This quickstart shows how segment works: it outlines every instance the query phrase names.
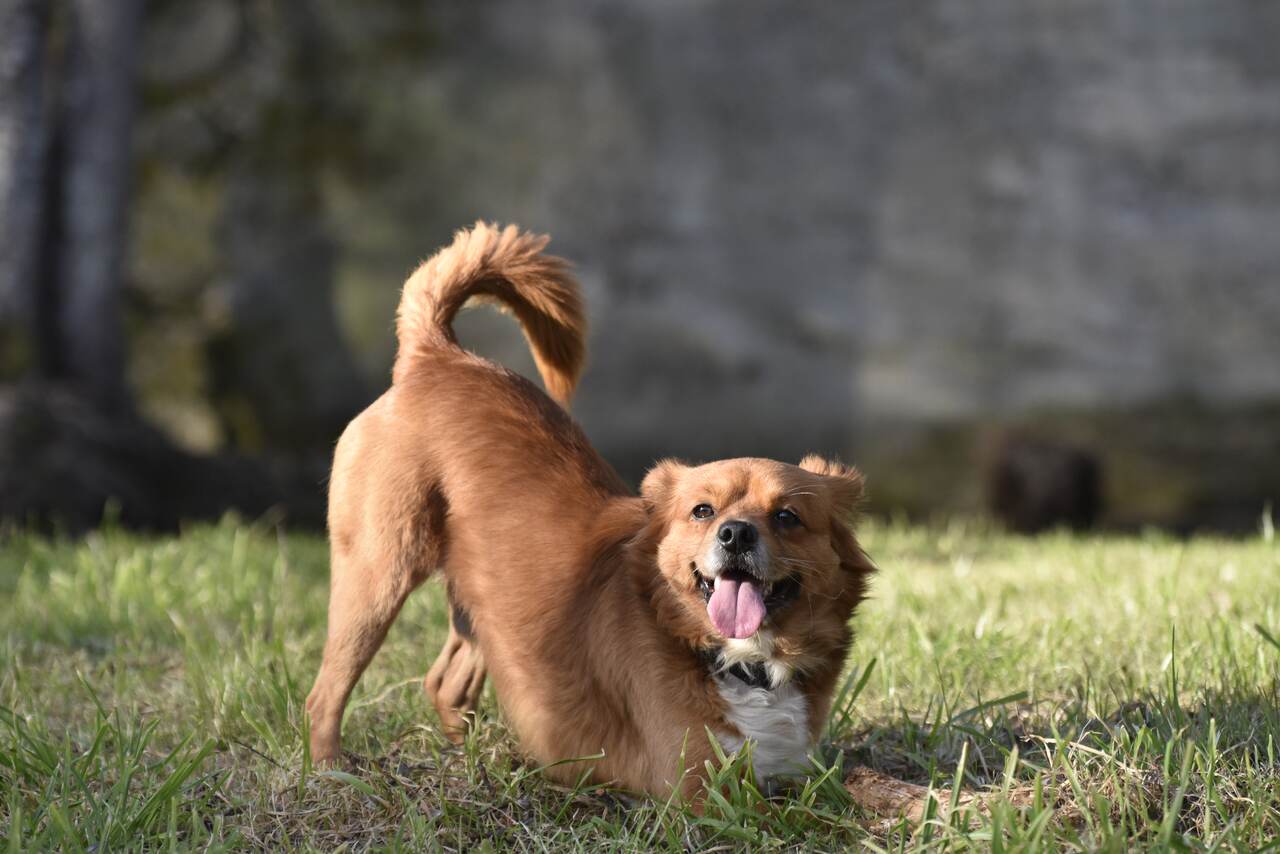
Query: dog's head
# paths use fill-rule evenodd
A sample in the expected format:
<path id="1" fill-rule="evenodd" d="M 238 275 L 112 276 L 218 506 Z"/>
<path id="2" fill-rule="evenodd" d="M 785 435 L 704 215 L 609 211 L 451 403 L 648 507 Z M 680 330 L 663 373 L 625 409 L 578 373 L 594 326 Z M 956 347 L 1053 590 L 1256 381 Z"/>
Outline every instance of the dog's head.
<path id="1" fill-rule="evenodd" d="M 862 482 L 857 470 L 810 455 L 797 466 L 764 459 L 733 459 L 692 467 L 668 460 L 658 464 L 645 478 L 641 492 L 647 512 L 659 570 L 678 607 L 677 617 L 686 634 L 700 630 L 709 640 L 740 641 L 767 633 L 772 643 L 797 651 L 814 639 L 847 643 L 846 623 L 863 593 L 870 565 L 855 539 L 849 524 L 862 495 Z"/>

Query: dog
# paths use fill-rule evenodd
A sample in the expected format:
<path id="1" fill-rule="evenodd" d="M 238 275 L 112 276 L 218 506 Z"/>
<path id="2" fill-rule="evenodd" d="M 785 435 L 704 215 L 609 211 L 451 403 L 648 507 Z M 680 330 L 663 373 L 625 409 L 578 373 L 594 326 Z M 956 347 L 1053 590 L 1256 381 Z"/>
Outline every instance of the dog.
<path id="1" fill-rule="evenodd" d="M 564 261 L 543 253 L 548 238 L 479 223 L 414 271 L 404 287 L 397 320 L 398 348 L 390 389 L 351 422 L 336 446 L 329 499 L 331 578 L 327 636 L 318 677 L 306 702 L 313 762 L 340 760 L 340 724 L 350 693 L 410 593 L 435 572 L 443 572 L 451 605 L 449 636 L 424 685 L 451 738 L 459 739 L 489 677 L 522 750 L 558 782 L 587 780 L 657 797 L 698 797 L 706 764 L 721 750 L 733 752 L 753 741 L 751 768 L 759 780 L 807 770 L 806 757 L 824 724 L 851 639 L 850 621 L 873 568 L 849 524 L 864 489 L 857 470 L 813 455 L 794 465 L 763 459 L 730 459 L 697 466 L 664 459 L 647 474 L 637 497 L 597 453 L 566 411 L 585 358 L 585 317 L 577 286 Z M 546 389 L 461 347 L 450 326 L 455 314 L 471 299 L 494 301 L 521 324 Z"/>

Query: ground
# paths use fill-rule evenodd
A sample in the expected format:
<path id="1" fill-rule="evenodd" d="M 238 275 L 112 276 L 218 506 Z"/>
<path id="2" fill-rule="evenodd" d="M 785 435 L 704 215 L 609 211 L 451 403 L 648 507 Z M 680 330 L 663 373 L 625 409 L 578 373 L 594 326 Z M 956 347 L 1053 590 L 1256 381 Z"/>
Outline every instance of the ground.
<path id="1" fill-rule="evenodd" d="M 858 614 L 848 682 L 830 722 L 814 778 L 768 799 L 726 767 L 703 815 L 598 789 L 556 787 L 519 759 L 490 695 L 479 728 L 462 748 L 445 741 L 421 691 L 421 679 L 446 631 L 442 589 L 434 582 L 413 597 L 357 691 L 346 719 L 346 746 L 358 756 L 346 772 L 317 772 L 304 753 L 302 702 L 318 663 L 324 630 L 327 550 L 323 540 L 229 520 L 172 538 L 145 538 L 108 529 L 75 543 L 10 533 L 0 548 L 0 828 L 15 849 L 406 847 L 458 850 L 677 849 L 953 848 L 978 850 L 1275 847 L 1280 822 L 1280 545 L 1269 530 L 1247 539 L 1174 539 L 1163 535 L 1011 537 L 974 523 L 925 528 L 884 522 L 864 525 L 863 540 L 880 567 L 871 598 Z M 923 823 L 888 818 L 852 801 L 842 781 L 866 767 L 902 781 L 953 789 Z"/>

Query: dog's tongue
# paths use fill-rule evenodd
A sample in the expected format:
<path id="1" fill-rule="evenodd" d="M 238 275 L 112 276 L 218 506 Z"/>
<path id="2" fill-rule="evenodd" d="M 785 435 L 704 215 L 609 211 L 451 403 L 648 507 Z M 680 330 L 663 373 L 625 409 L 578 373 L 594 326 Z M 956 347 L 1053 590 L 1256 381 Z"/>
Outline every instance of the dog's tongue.
<path id="1" fill-rule="evenodd" d="M 757 631 L 765 616 L 766 611 L 760 589 L 755 581 L 743 577 L 733 578 L 722 575 L 715 579 L 714 589 L 708 604 L 708 613 L 715 628 L 726 637 L 740 639 L 749 637 Z"/>

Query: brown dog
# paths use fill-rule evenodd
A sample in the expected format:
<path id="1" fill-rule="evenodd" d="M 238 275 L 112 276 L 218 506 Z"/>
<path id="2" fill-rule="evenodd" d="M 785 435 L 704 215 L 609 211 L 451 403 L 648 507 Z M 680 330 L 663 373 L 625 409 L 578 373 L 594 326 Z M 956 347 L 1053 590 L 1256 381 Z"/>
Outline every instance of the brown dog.
<path id="1" fill-rule="evenodd" d="M 583 365 L 585 323 L 577 288 L 561 260 L 540 253 L 547 239 L 479 224 L 420 267 L 406 283 L 398 316 L 399 351 L 390 389 L 350 424 L 337 445 L 330 493 L 331 587 L 328 635 L 319 676 L 307 701 L 313 759 L 332 762 L 340 753 L 340 721 L 350 693 L 410 592 L 438 569 L 445 574 L 453 607 L 449 639 L 427 678 L 426 691 L 455 737 L 478 699 L 489 668 L 503 709 L 524 750 L 562 781 L 588 778 L 659 796 L 696 793 L 705 761 L 714 757 L 708 731 L 729 751 L 752 739 L 756 776 L 804 770 L 807 752 L 825 719 L 851 637 L 848 623 L 872 569 L 846 523 L 862 491 L 857 471 L 811 456 L 794 466 L 763 459 L 734 459 L 693 467 L 665 460 L 650 472 L 634 498 L 564 410 Z M 454 314 L 473 296 L 499 302 L 519 319 L 552 399 L 520 376 L 459 348 L 450 326 Z"/>

